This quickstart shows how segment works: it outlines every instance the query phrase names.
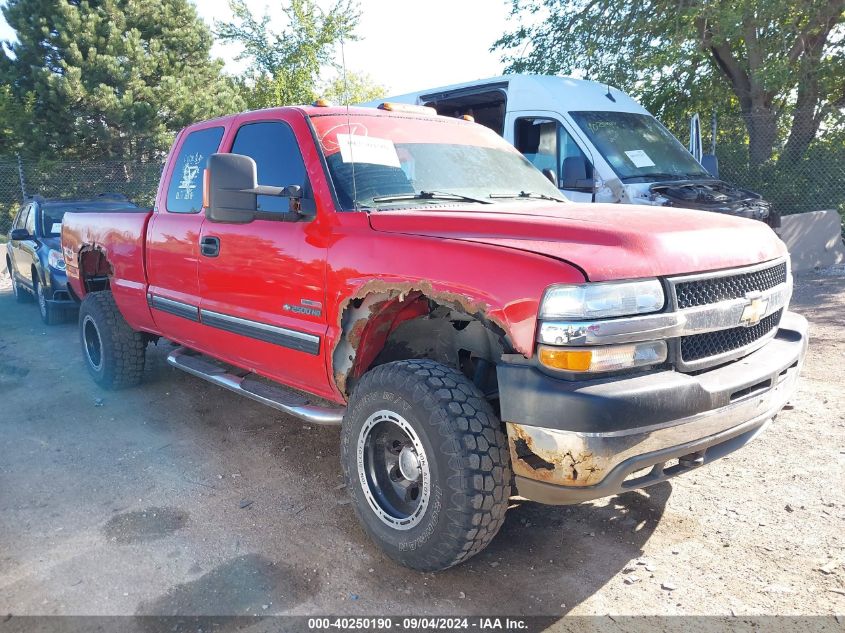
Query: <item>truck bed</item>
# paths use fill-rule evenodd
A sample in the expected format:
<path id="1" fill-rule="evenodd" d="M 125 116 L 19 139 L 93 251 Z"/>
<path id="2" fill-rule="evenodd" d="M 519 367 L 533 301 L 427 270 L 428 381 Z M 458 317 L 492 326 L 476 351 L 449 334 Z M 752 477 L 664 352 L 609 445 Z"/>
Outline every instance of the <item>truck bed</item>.
<path id="1" fill-rule="evenodd" d="M 77 298 L 82 299 L 88 292 L 109 286 L 119 308 L 134 329 L 150 330 L 154 328 L 146 298 L 145 247 L 147 226 L 152 215 L 152 210 L 140 211 L 128 210 L 124 212 L 74 213 L 65 215 L 62 228 L 62 250 L 67 268 L 68 284 Z"/>

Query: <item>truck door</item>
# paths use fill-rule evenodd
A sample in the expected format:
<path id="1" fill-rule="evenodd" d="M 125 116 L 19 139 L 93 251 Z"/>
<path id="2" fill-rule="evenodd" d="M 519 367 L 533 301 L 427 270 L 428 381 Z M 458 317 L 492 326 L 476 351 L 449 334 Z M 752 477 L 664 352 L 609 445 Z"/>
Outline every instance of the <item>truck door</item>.
<path id="1" fill-rule="evenodd" d="M 558 188 L 570 200 L 584 202 L 593 202 L 594 175 L 592 163 L 572 135 L 560 121 L 549 113 L 538 113 L 516 112 L 508 114 L 508 124 L 513 132 L 512 142 L 517 149 L 542 172 L 554 174 Z"/>
<path id="2" fill-rule="evenodd" d="M 199 272 L 202 328 L 206 346 L 214 348 L 216 356 L 284 383 L 312 391 L 327 387 L 326 367 L 321 353 L 326 329 L 324 285 L 326 248 L 314 220 L 289 221 L 290 199 L 270 196 L 258 196 L 259 217 L 247 224 L 217 223 L 206 219 L 202 227 Z M 304 192 L 309 192 L 309 183 L 302 154 L 291 124 L 305 125 L 301 120 L 268 119 L 267 114 L 257 113 L 239 117 L 230 152 L 252 157 L 256 161 L 258 184 L 282 187 L 299 184 Z"/>
<path id="3" fill-rule="evenodd" d="M 156 327 L 167 337 L 192 347 L 198 347 L 200 343 L 198 323 L 200 302 L 198 272 L 199 243 L 201 227 L 203 222 L 202 201 L 203 174 L 208 156 L 218 151 L 224 132 L 224 126 L 196 127 L 181 136 L 174 147 L 170 163 L 165 173 L 156 208 L 147 228 L 147 254 L 148 302 Z"/>

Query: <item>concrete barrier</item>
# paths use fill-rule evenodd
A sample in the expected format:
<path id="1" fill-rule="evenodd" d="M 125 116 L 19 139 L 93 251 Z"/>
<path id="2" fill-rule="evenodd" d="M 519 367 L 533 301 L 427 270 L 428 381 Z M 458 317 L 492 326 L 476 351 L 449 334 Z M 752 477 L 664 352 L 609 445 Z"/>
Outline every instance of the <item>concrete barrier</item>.
<path id="1" fill-rule="evenodd" d="M 793 271 L 798 272 L 810 271 L 819 268 L 826 268 L 845 263 L 845 247 L 842 240 L 842 218 L 836 210 L 824 210 L 783 216 L 781 229 L 777 232 L 786 244 L 791 255 Z"/>

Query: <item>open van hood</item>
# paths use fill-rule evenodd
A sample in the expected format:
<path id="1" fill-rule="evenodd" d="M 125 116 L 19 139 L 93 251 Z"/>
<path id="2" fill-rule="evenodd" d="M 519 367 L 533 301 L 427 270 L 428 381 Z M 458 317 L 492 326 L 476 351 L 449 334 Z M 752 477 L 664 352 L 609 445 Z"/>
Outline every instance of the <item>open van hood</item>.
<path id="1" fill-rule="evenodd" d="M 760 222 L 714 213 L 662 207 L 609 204 L 567 204 L 522 201 L 485 206 L 436 207 L 375 211 L 368 214 L 373 230 L 476 242 L 526 251 L 566 261 L 583 270 L 590 281 L 677 275 L 755 264 L 784 255 L 787 249 L 770 228 Z"/>

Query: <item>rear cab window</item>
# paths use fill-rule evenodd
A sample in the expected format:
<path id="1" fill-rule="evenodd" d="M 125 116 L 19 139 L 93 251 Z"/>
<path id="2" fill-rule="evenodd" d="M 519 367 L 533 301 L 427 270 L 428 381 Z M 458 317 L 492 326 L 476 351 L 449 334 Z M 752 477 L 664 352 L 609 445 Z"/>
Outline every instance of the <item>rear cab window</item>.
<path id="1" fill-rule="evenodd" d="M 168 212 L 175 213 L 199 213 L 202 208 L 202 191 L 205 168 L 209 156 L 218 151 L 224 132 L 224 127 L 220 126 L 196 130 L 188 133 L 181 145 L 171 173 L 167 193 L 166 207 Z"/>

